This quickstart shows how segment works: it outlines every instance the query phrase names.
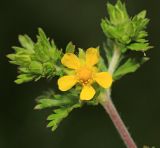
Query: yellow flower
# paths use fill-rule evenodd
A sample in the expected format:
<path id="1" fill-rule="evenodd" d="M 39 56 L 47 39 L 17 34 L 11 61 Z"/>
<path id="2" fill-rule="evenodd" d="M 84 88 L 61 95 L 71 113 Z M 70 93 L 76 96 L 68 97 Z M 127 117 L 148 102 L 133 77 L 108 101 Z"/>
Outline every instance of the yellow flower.
<path id="1" fill-rule="evenodd" d="M 94 96 L 96 92 L 94 88 L 92 86 L 93 83 L 96 82 L 101 86 L 104 88 L 108 88 L 111 86 L 112 82 L 112 76 L 107 72 L 98 72 L 97 68 L 95 66 L 98 62 L 100 58 L 99 51 L 95 48 L 90 48 L 86 50 L 85 58 L 79 57 L 72 53 L 66 53 L 61 60 L 61 63 L 68 68 L 74 70 L 74 74 L 70 75 L 64 76 L 58 79 L 58 85 L 60 90 L 62 91 L 66 91 L 70 89 L 77 83 L 81 84 L 82 86 L 82 90 L 80 94 L 80 99 L 83 100 L 91 100 Z"/>

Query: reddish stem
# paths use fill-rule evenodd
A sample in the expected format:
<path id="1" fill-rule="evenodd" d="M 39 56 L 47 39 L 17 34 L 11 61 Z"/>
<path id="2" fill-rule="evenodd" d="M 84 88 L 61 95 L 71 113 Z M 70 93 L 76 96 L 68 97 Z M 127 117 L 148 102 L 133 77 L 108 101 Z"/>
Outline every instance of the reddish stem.
<path id="1" fill-rule="evenodd" d="M 111 100 L 112 99 L 107 99 L 106 101 L 102 103 L 102 105 L 106 111 L 109 115 L 111 119 L 119 133 L 127 148 L 137 148 L 137 147 L 130 134 L 122 120 L 117 110 Z"/>

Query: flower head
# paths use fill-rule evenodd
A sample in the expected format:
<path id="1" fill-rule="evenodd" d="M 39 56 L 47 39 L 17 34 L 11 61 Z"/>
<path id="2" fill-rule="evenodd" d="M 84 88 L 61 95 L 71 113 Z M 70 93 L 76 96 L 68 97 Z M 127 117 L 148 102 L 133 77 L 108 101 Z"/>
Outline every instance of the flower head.
<path id="1" fill-rule="evenodd" d="M 85 57 L 77 57 L 75 54 L 71 53 L 66 53 L 61 60 L 61 63 L 66 67 L 74 71 L 71 75 L 67 75 L 62 77 L 58 79 L 58 85 L 60 90 L 62 91 L 66 91 L 70 89 L 75 85 L 78 83 L 81 85 L 82 85 L 82 90 L 80 94 L 80 99 L 83 100 L 91 100 L 94 96 L 96 92 L 92 85 L 93 83 L 97 82 L 100 86 L 104 88 L 108 88 L 111 86 L 112 82 L 112 76 L 107 72 L 99 72 L 97 67 L 95 66 L 99 61 L 100 57 L 98 49 L 94 48 L 90 48 L 86 50 Z"/>

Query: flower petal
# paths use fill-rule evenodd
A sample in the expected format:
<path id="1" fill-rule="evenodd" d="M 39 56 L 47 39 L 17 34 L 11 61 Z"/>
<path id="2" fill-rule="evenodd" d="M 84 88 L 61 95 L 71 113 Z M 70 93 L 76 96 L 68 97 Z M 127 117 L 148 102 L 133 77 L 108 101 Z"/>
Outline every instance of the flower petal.
<path id="1" fill-rule="evenodd" d="M 64 76 L 58 79 L 58 86 L 61 91 L 66 91 L 72 88 L 77 82 L 77 81 L 75 76 Z"/>
<path id="2" fill-rule="evenodd" d="M 95 48 L 88 48 L 86 52 L 86 63 L 88 66 L 92 66 L 98 63 L 100 57 L 99 52 L 99 50 Z"/>
<path id="3" fill-rule="evenodd" d="M 62 64 L 71 69 L 78 69 L 80 67 L 80 63 L 79 59 L 75 54 L 71 53 L 66 53 L 61 60 Z"/>
<path id="4" fill-rule="evenodd" d="M 113 79 L 112 81 L 112 77 L 110 73 L 106 72 L 99 72 L 101 73 L 97 73 L 94 78 L 95 81 L 101 86 L 105 88 L 109 88 L 111 86 Z"/>
<path id="5" fill-rule="evenodd" d="M 85 85 L 87 86 L 83 86 L 80 96 L 80 99 L 83 100 L 90 100 L 94 97 L 95 93 L 96 93 L 94 88 L 90 85 Z"/>

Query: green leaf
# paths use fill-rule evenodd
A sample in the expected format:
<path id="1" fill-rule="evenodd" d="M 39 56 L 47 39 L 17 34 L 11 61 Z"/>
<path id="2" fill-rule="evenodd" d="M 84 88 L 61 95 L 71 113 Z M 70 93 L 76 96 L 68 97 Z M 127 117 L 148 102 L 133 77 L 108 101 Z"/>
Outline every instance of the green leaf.
<path id="1" fill-rule="evenodd" d="M 49 120 L 49 122 L 47 126 L 47 127 L 51 127 L 53 132 L 54 131 L 55 131 L 62 120 L 68 116 L 69 114 L 73 109 L 81 107 L 82 105 L 78 103 L 78 104 L 73 105 L 73 106 L 61 107 L 58 109 L 56 109 L 55 108 L 54 113 L 52 113 L 52 114 L 48 116 L 47 120 Z"/>
<path id="2" fill-rule="evenodd" d="M 79 103 L 79 98 L 77 92 L 76 94 L 71 92 L 70 92 L 66 94 L 66 93 L 59 95 L 55 94 L 55 92 L 53 91 L 48 91 L 46 92 L 42 95 L 37 98 L 37 104 L 35 108 L 36 109 L 41 109 L 53 107 L 57 107 L 61 106 L 72 105 Z"/>
<path id="3" fill-rule="evenodd" d="M 42 99 L 38 100 L 38 105 L 35 106 L 35 109 L 43 109 L 52 107 L 57 106 L 61 106 L 65 105 L 73 103 L 72 102 L 72 100 L 66 99 L 61 99 L 61 97 L 60 95 L 58 100 L 55 95 L 55 98 Z"/>
<path id="4" fill-rule="evenodd" d="M 20 84 L 31 81 L 34 79 L 34 76 L 27 74 L 21 74 L 17 76 L 17 80 L 15 80 L 15 83 Z"/>
<path id="5" fill-rule="evenodd" d="M 68 116 L 71 111 L 75 108 L 83 107 L 81 106 L 83 105 L 79 100 L 79 93 L 76 93 L 78 92 L 74 90 L 73 92 L 72 90 L 67 93 L 57 94 L 56 95 L 54 91 L 48 91 L 46 92 L 42 95 L 37 98 L 37 106 L 36 104 L 35 109 L 39 110 L 42 109 L 54 107 L 57 109 L 54 109 L 52 114 L 48 116 L 47 120 L 49 120 L 47 127 L 52 127 L 52 131 L 54 131 L 58 126 L 61 121 Z"/>
<path id="6" fill-rule="evenodd" d="M 130 50 L 139 51 L 145 51 L 153 47 L 148 45 L 150 44 L 149 43 L 145 43 L 141 42 L 143 43 L 134 43 L 126 47 L 129 48 Z"/>
<path id="7" fill-rule="evenodd" d="M 69 42 L 66 47 L 66 53 L 74 53 L 75 51 L 75 44 L 74 46 L 72 42 Z"/>
<path id="8" fill-rule="evenodd" d="M 46 96 L 46 97 L 43 96 L 44 99 L 40 99 L 37 101 L 38 103 L 35 107 L 35 109 L 43 109 L 52 107 L 57 106 L 61 106 L 70 104 L 74 104 L 75 102 L 71 99 L 66 98 L 68 97 L 64 98 L 65 97 L 60 95 L 56 95 L 51 97 Z"/>
<path id="9" fill-rule="evenodd" d="M 144 58 L 143 58 L 139 61 L 135 60 L 137 59 L 132 59 L 130 58 L 122 65 L 116 70 L 113 76 L 114 80 L 120 79 L 121 77 L 129 73 L 132 73 L 136 71 L 140 66 L 140 65 L 149 60 L 150 59 L 146 57 Z"/>

